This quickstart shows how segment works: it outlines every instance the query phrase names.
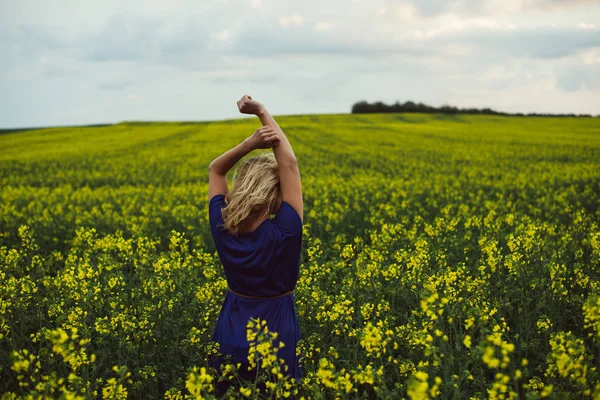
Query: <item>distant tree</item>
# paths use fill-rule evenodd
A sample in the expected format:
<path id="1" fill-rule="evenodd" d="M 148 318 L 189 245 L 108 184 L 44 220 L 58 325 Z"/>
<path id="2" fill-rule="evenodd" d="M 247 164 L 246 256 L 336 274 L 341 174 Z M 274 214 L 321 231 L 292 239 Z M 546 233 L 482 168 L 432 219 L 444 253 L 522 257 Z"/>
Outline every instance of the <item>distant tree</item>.
<path id="1" fill-rule="evenodd" d="M 584 117 L 589 118 L 594 117 L 590 114 L 575 114 L 571 113 L 567 114 L 531 113 L 509 113 L 496 111 L 487 107 L 482 109 L 472 108 L 458 108 L 454 106 L 446 105 L 436 108 L 420 102 L 416 103 L 412 101 L 407 101 L 403 103 L 397 101 L 390 106 L 380 101 L 375 102 L 371 104 L 364 100 L 354 103 L 351 109 L 351 113 L 384 113 L 388 112 L 399 113 L 432 113 L 455 114 L 472 114 L 495 115 L 529 116 L 536 117 Z M 596 115 L 595 118 L 600 117 L 600 115 Z"/>
<path id="2" fill-rule="evenodd" d="M 363 100 L 354 104 L 352 108 L 352 113 L 365 113 L 369 112 L 369 104 L 368 102 Z"/>

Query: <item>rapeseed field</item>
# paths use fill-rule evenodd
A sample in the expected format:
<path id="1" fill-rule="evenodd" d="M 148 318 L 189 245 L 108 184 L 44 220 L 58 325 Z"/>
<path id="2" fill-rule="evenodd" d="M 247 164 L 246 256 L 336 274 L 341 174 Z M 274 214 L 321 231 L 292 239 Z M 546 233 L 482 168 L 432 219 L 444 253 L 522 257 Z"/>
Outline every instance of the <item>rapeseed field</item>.
<path id="1" fill-rule="evenodd" d="M 300 276 L 295 295 L 302 336 L 300 347 L 305 378 L 300 383 L 284 378 L 273 340 L 277 335 L 258 319 L 247 322 L 251 364 L 256 365 L 269 397 L 278 398 L 334 398 L 477 399 L 600 398 L 600 120 L 589 118 L 550 118 L 400 114 L 278 116 L 299 162 L 304 197 L 304 229 Z M 0 390 L 3 399 L 28 398 L 213 398 L 219 379 L 238 375 L 233 362 L 220 372 L 208 368 L 207 357 L 219 351 L 209 340 L 228 286 L 208 226 L 208 163 L 252 134 L 261 122 L 251 118 L 199 123 L 124 123 L 103 127 L 53 128 L 0 134 Z M 243 382 L 226 398 L 259 398 L 258 383 Z"/>

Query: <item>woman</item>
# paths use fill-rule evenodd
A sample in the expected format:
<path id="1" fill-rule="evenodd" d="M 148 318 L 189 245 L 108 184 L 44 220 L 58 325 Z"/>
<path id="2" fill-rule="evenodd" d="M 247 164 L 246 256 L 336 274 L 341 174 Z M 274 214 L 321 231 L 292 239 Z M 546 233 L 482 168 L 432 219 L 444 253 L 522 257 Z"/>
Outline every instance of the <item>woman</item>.
<path id="1" fill-rule="evenodd" d="M 303 219 L 303 202 L 300 176 L 296 157 L 286 136 L 264 106 L 245 94 L 237 103 L 240 113 L 257 115 L 263 126 L 240 144 L 215 159 L 209 166 L 209 217 L 211 232 L 229 285 L 212 337 L 213 341 L 219 343 L 222 356 L 229 355 L 242 365 L 239 372 L 242 377 L 250 379 L 256 375 L 256 370 L 248 371 L 248 356 L 249 346 L 246 336 L 247 322 L 252 317 L 266 320 L 269 331 L 277 333 L 276 345 L 281 341 L 285 344 L 278 352 L 278 358 L 283 358 L 288 369 L 281 372 L 299 380 L 303 377 L 298 358 L 296 354 L 297 343 L 301 338 L 293 293 L 299 274 Z M 241 163 L 233 177 L 232 190 L 228 191 L 226 174 L 240 159 L 253 150 L 271 148 L 274 154 L 269 153 L 250 158 Z M 223 357 L 211 358 L 209 365 L 219 370 Z M 230 383 L 226 382 L 217 388 L 222 394 Z"/>

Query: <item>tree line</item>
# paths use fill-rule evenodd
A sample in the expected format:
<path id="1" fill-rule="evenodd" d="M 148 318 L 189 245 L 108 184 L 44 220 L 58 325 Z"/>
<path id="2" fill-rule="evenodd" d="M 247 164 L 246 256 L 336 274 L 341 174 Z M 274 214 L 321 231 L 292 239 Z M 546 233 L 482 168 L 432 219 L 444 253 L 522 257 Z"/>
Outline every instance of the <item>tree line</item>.
<path id="1" fill-rule="evenodd" d="M 512 116 L 557 117 L 594 117 L 590 114 L 572 114 L 528 113 L 510 113 L 493 110 L 489 108 L 459 108 L 454 106 L 446 105 L 439 107 L 435 107 L 420 103 L 416 103 L 412 101 L 407 101 L 403 103 L 396 102 L 390 106 L 380 101 L 370 103 L 364 100 L 355 103 L 352 107 L 351 113 L 432 113 L 455 114 L 474 114 L 495 115 Z M 595 116 L 600 118 L 600 115 Z"/>

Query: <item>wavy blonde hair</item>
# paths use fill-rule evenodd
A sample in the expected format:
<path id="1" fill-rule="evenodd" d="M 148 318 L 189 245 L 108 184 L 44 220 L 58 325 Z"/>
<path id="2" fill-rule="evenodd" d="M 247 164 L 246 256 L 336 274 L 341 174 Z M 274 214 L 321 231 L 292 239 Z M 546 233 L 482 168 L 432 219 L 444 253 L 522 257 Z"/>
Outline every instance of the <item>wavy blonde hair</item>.
<path id="1" fill-rule="evenodd" d="M 253 221 L 264 216 L 273 214 L 281 204 L 280 182 L 279 167 L 273 153 L 264 153 L 247 159 L 240 163 L 234 174 L 232 188 L 225 196 L 226 207 L 222 208 L 223 224 L 222 226 L 234 235 L 250 232 L 249 228 Z"/>

